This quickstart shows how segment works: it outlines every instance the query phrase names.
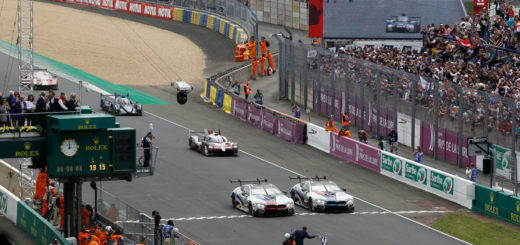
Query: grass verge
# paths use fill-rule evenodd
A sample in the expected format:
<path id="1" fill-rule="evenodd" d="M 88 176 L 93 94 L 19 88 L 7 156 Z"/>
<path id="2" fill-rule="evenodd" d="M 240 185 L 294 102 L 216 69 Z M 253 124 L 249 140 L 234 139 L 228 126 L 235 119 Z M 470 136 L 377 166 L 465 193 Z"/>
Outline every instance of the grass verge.
<path id="1" fill-rule="evenodd" d="M 476 245 L 480 244 L 493 245 L 491 244 L 502 245 L 516 245 L 520 244 L 520 232 L 509 229 L 491 222 L 487 222 L 471 217 L 467 214 L 453 213 L 435 222 L 432 227 L 439 230 L 463 240 Z"/>

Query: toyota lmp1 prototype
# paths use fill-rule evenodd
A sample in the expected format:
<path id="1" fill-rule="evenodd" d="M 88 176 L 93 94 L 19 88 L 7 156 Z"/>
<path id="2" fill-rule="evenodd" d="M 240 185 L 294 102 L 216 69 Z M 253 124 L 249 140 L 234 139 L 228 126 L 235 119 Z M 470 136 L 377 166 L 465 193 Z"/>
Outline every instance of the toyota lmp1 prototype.
<path id="1" fill-rule="evenodd" d="M 137 102 L 133 102 L 129 99 L 128 95 L 126 96 L 115 93 L 114 95 L 101 95 L 100 106 L 103 110 L 115 115 L 137 115 L 142 116 L 143 109 L 141 104 Z"/>
<path id="2" fill-rule="evenodd" d="M 293 186 L 290 192 L 292 198 L 296 204 L 309 209 L 314 212 L 337 211 L 350 212 L 354 212 L 354 201 L 353 197 L 345 192 L 345 190 L 337 186 L 334 182 L 325 180 L 326 177 L 307 178 L 298 176 L 299 177 L 288 177 L 291 179 L 297 179 L 301 182 Z"/>
<path id="3" fill-rule="evenodd" d="M 46 90 L 50 89 L 57 90 L 58 88 L 58 81 L 57 77 L 53 75 L 45 69 L 35 69 L 33 73 L 33 78 L 32 85 L 34 90 Z"/>
<path id="4" fill-rule="evenodd" d="M 209 156 L 219 154 L 225 154 L 238 155 L 238 143 L 229 141 L 225 136 L 221 135 L 220 130 L 217 132 L 212 132 L 208 130 L 204 130 L 204 132 L 194 132 L 190 130 L 189 133 L 189 139 L 188 144 L 191 149 L 201 152 L 206 156 Z"/>
<path id="5" fill-rule="evenodd" d="M 389 19 L 386 20 L 386 32 L 391 32 L 412 33 L 416 33 L 420 31 L 421 27 L 421 18 L 419 17 L 409 17 L 404 14 L 400 16 L 393 16 Z"/>
<path id="6" fill-rule="evenodd" d="M 279 188 L 272 184 L 267 183 L 267 179 L 259 179 L 255 180 L 230 180 L 231 183 L 240 183 L 239 187 L 235 188 L 231 194 L 231 199 L 233 207 L 248 213 L 253 216 L 282 215 L 294 215 L 295 212 L 293 200 L 280 191 Z"/>

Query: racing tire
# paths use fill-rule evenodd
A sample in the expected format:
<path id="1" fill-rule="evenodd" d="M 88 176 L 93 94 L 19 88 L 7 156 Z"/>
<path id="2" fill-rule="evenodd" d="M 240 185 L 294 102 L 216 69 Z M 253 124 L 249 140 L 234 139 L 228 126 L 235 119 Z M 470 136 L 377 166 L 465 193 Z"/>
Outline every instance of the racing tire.
<path id="1" fill-rule="evenodd" d="M 295 209 L 294 208 L 292 209 L 288 209 L 287 215 L 288 215 L 292 216 L 295 215 Z"/>
<path id="2" fill-rule="evenodd" d="M 299 202 L 293 190 L 291 190 L 290 195 L 291 195 L 291 199 L 293 200 L 295 204 L 299 203 Z"/>
<path id="3" fill-rule="evenodd" d="M 352 213 L 354 212 L 355 208 L 356 207 L 351 207 L 353 208 L 347 208 L 347 212 Z"/>
<path id="4" fill-rule="evenodd" d="M 248 205 L 248 210 L 250 215 L 254 217 L 258 217 L 257 216 L 256 212 L 253 211 L 252 205 L 250 202 Z"/>
<path id="5" fill-rule="evenodd" d="M 310 211 L 315 212 L 316 212 L 316 209 L 313 207 L 312 198 L 309 198 L 308 204 Z"/>
<path id="6" fill-rule="evenodd" d="M 209 153 L 208 147 L 209 146 L 205 145 L 203 147 L 203 154 L 206 156 L 210 156 L 210 151 Z"/>
<path id="7" fill-rule="evenodd" d="M 191 150 L 194 150 L 193 143 L 192 139 L 190 137 L 189 140 L 188 144 Z"/>
<path id="8" fill-rule="evenodd" d="M 238 156 L 239 152 L 238 154 L 238 150 L 236 151 L 234 151 L 233 154 L 234 156 Z"/>

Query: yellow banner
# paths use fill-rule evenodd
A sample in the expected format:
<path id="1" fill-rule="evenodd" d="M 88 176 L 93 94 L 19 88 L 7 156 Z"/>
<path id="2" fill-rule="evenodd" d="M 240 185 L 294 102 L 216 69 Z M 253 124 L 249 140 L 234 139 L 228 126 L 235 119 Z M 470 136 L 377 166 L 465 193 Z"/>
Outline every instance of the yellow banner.
<path id="1" fill-rule="evenodd" d="M 210 100 L 215 106 L 216 102 L 215 101 L 217 90 L 214 86 L 211 86 L 210 95 Z"/>
<path id="2" fill-rule="evenodd" d="M 223 106 L 222 108 L 226 113 L 230 114 L 231 112 L 232 97 L 230 95 L 226 94 L 224 94 Z"/>

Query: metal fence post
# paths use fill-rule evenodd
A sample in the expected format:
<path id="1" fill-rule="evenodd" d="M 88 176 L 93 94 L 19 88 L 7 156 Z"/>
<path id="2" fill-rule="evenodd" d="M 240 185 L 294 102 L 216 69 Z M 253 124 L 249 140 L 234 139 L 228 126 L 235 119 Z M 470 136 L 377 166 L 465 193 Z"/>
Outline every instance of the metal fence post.
<path id="1" fill-rule="evenodd" d="M 350 113 L 349 102 L 349 79 L 350 71 L 349 60 L 347 59 L 345 63 L 346 67 L 345 72 L 346 70 L 345 83 L 344 85 L 345 91 L 344 90 L 345 95 L 345 106 L 348 113 Z"/>
<path id="2" fill-rule="evenodd" d="M 304 85 L 304 106 L 304 110 L 307 110 L 308 106 L 308 72 L 309 66 L 307 58 L 305 58 L 303 73 Z M 307 50 L 305 46 L 303 46 L 304 57 L 307 57 Z M 300 85 L 301 87 L 301 84 Z"/>
<path id="3" fill-rule="evenodd" d="M 321 53 L 319 49 L 317 49 L 317 68 L 318 72 L 316 93 L 317 93 L 316 100 L 317 98 L 317 110 L 318 114 L 319 114 L 323 113 L 321 111 Z M 316 108 L 314 108 L 315 109 L 316 111 Z"/>
<path id="4" fill-rule="evenodd" d="M 332 74 L 331 79 L 331 86 L 332 90 L 331 101 L 331 116 L 332 114 L 334 119 L 335 111 L 335 59 L 334 54 L 331 54 L 331 65 L 332 71 L 331 69 Z"/>
<path id="5" fill-rule="evenodd" d="M 397 100 L 398 96 L 397 91 L 397 83 L 398 79 L 397 78 L 397 73 L 396 75 L 394 71 L 393 76 L 393 110 L 394 122 L 394 126 L 397 132 L 398 119 L 397 106 Z"/>
<path id="6" fill-rule="evenodd" d="M 434 136 L 433 134 L 434 140 L 434 150 L 433 148 L 434 154 L 434 159 L 438 161 L 438 139 L 439 115 L 439 82 L 435 80 L 434 85 L 434 132 Z"/>
<path id="7" fill-rule="evenodd" d="M 412 120 L 411 145 L 412 149 L 415 149 L 415 125 L 416 107 L 416 97 L 417 83 L 416 79 L 413 79 L 412 82 L 412 105 L 411 103 L 412 109 L 412 115 L 411 120 Z"/>
<path id="8" fill-rule="evenodd" d="M 376 108 L 377 112 L 376 125 L 376 135 L 379 140 L 380 134 L 380 102 L 381 102 L 380 98 L 381 94 L 380 89 L 380 84 L 382 80 L 383 75 L 382 77 L 381 73 L 378 73 L 378 76 L 376 73 Z"/>
<path id="9" fill-rule="evenodd" d="M 462 151 L 463 146 L 462 148 L 463 142 L 462 144 L 463 138 L 463 119 L 464 121 L 463 114 L 463 90 L 461 86 L 458 87 L 459 97 L 459 125 L 458 144 L 458 167 L 461 168 L 462 168 L 462 158 L 463 160 Z"/>
<path id="10" fill-rule="evenodd" d="M 367 75 L 365 69 L 365 67 L 362 67 L 363 77 L 364 78 L 360 80 L 360 88 L 361 106 L 361 113 L 360 117 L 361 117 L 360 127 L 363 131 L 364 130 L 365 112 L 365 107 L 364 90 L 365 82 Z"/>
<path id="11" fill-rule="evenodd" d="M 516 197 L 518 193 L 517 179 L 518 179 L 517 171 L 518 165 L 516 158 L 516 126 L 517 128 L 516 121 L 516 115 L 517 109 L 516 102 L 514 99 L 512 102 L 513 106 L 512 115 L 512 124 L 511 133 L 512 137 L 511 150 L 511 158 L 512 166 L 511 168 L 512 174 L 511 178 L 513 182 L 513 192 Z"/>
<path id="12" fill-rule="evenodd" d="M 282 89 L 285 85 L 284 86 L 285 81 L 283 79 L 284 76 L 283 75 L 284 70 L 283 69 L 285 57 L 284 50 L 284 39 L 281 38 L 277 35 L 275 35 L 275 37 L 279 42 L 279 50 L 278 69 L 278 77 L 279 81 L 278 86 L 278 99 L 280 100 L 284 97 Z"/>
<path id="13" fill-rule="evenodd" d="M 484 127 L 484 136 L 487 137 L 489 136 L 489 106 L 490 100 L 488 95 L 484 95 L 483 97 L 485 98 L 485 110 Z"/>
<path id="14" fill-rule="evenodd" d="M 295 48 L 292 41 L 290 42 L 289 43 L 289 60 L 290 64 L 289 67 L 290 73 L 289 73 L 291 81 L 291 100 L 292 104 L 295 104 L 296 103 L 295 98 L 295 59 L 294 50 Z"/>

